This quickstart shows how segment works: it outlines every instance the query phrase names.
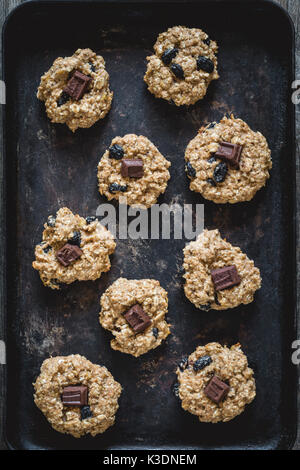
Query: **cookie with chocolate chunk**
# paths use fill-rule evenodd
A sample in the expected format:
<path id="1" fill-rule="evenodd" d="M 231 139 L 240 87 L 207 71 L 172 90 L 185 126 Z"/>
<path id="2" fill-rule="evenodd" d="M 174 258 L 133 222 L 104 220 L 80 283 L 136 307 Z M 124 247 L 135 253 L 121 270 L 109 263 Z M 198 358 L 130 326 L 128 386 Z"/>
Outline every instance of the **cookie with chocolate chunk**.
<path id="1" fill-rule="evenodd" d="M 148 208 L 155 203 L 160 195 L 165 192 L 170 175 L 168 169 L 171 164 L 159 151 L 151 141 L 143 136 L 138 136 L 134 134 L 128 134 L 123 137 L 115 137 L 112 141 L 110 146 L 105 152 L 98 165 L 98 175 L 99 191 L 101 195 L 105 195 L 109 200 L 114 199 L 119 200 L 122 196 L 122 200 L 131 206 Z"/>
<path id="2" fill-rule="evenodd" d="M 110 109 L 113 95 L 109 87 L 109 76 L 105 68 L 105 63 L 103 57 L 95 53 L 90 49 L 78 49 L 72 56 L 64 58 L 60 57 L 56 59 L 50 69 L 42 76 L 37 95 L 38 99 L 45 102 L 46 111 L 49 118 L 53 123 L 64 123 L 74 132 L 79 128 L 89 128 L 98 120 L 104 118 Z"/>
<path id="3" fill-rule="evenodd" d="M 195 241 L 190 242 L 184 249 L 184 261 L 183 265 L 185 272 L 183 276 L 185 279 L 184 291 L 187 298 L 198 308 L 204 311 L 209 311 L 210 309 L 223 310 L 236 307 L 241 304 L 247 304 L 253 301 L 255 291 L 261 287 L 261 278 L 259 269 L 254 266 L 254 262 L 247 257 L 239 247 L 233 246 L 228 242 L 222 238 L 218 230 L 204 230 Z"/>
<path id="4" fill-rule="evenodd" d="M 165 318 L 168 308 L 168 294 L 160 285 L 159 281 L 151 279 L 134 280 L 130 280 L 123 278 L 119 278 L 105 291 L 100 300 L 101 309 L 99 317 L 100 324 L 114 335 L 114 339 L 111 340 L 111 348 L 137 357 L 159 346 L 167 337 L 171 332 Z"/>
<path id="5" fill-rule="evenodd" d="M 64 284 L 69 284 L 77 280 L 81 281 L 86 280 L 94 280 L 100 277 L 102 273 L 110 269 L 110 264 L 109 255 L 113 253 L 116 245 L 112 234 L 94 217 L 90 217 L 84 218 L 74 214 L 67 208 L 65 207 L 58 210 L 56 216 L 52 215 L 48 217 L 48 221 L 44 224 L 44 229 L 42 242 L 37 245 L 35 249 L 35 260 L 32 265 L 34 269 L 38 270 L 43 284 L 53 289 L 59 289 Z"/>
<path id="6" fill-rule="evenodd" d="M 52 357 L 45 360 L 41 367 L 40 373 L 33 385 L 35 390 L 34 397 L 35 403 L 55 430 L 61 433 L 71 434 L 75 439 L 87 434 L 95 436 L 106 431 L 115 421 L 115 416 L 118 409 L 118 402 L 122 389 L 120 385 L 106 368 L 92 363 L 83 356 L 78 354 L 74 355 Z"/>
<path id="7" fill-rule="evenodd" d="M 190 189 L 200 193 L 203 197 L 216 203 L 234 203 L 251 200 L 259 189 L 263 187 L 269 177 L 269 171 L 272 167 L 271 152 L 265 137 L 259 132 L 253 131 L 245 122 L 232 116 L 226 116 L 218 123 L 212 123 L 200 129 L 196 137 L 191 140 L 186 149 L 185 155 L 187 175 L 190 181 Z"/>
<path id="8" fill-rule="evenodd" d="M 177 371 L 178 383 L 179 383 L 178 392 L 181 403 L 183 409 L 197 416 L 199 421 L 215 423 L 222 421 L 227 422 L 243 412 L 247 404 L 251 403 L 254 399 L 256 395 L 256 387 L 252 369 L 248 367 L 248 361 L 239 344 L 234 345 L 229 348 L 218 343 L 208 343 L 207 345 L 198 347 L 189 357 L 187 363 L 184 368 L 178 367 Z"/>
<path id="9" fill-rule="evenodd" d="M 155 54 L 147 57 L 147 69 L 144 79 L 148 86 L 148 90 L 158 98 L 164 99 L 178 106 L 187 105 L 192 105 L 205 96 L 208 87 L 211 81 L 219 78 L 217 67 L 217 58 L 216 56 L 218 49 L 217 43 L 209 38 L 207 34 L 200 29 L 175 26 L 160 34 L 154 46 L 154 50 Z"/>

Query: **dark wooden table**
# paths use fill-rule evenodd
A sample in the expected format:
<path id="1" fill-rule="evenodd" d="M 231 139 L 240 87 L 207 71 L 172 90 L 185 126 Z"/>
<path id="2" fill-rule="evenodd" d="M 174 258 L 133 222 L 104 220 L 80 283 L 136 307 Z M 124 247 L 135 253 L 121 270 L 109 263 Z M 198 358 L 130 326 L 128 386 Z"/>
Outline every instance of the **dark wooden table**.
<path id="1" fill-rule="evenodd" d="M 296 79 L 300 80 L 300 0 L 274 0 L 288 11 L 294 23 L 296 32 Z M 297 185 L 298 189 L 297 194 L 297 242 L 300 232 L 300 183 L 300 121 L 300 105 L 297 105 L 296 111 L 297 139 L 297 158 L 296 162 L 297 168 Z M 4 392 L 4 386 L 3 375 L 5 366 L 0 364 L 0 450 L 6 448 L 3 436 L 3 414 L 5 405 Z M 18 5 L 25 2 L 27 0 L 1 0 L 0 7 L 0 25 L 1 29 L 6 17 L 11 10 Z M 1 281 L 3 276 L 1 271 L 0 276 L 0 341 L 3 336 L 4 327 L 3 312 L 3 287 Z M 298 426 L 299 430 L 297 439 L 294 448 L 300 450 L 300 384 L 298 381 L 298 401 L 299 405 L 298 414 Z M 2 152 L 0 158 L 0 186 L 2 191 L 3 172 L 2 169 Z M 3 222 L 2 207 L 0 207 L 0 239 L 2 236 Z M 2 245 L 0 245 L 0 262 L 3 266 L 3 252 Z M 300 251 L 297 246 L 297 266 L 300 266 Z M 297 304 L 298 320 L 300 326 L 300 320 L 299 295 Z M 300 268 L 297 271 L 297 284 L 299 284 L 300 276 Z M 3 105 L 0 105 L 0 118 L 2 121 L 2 111 Z M 0 145 L 2 142 L 2 136 L 0 133 Z M 292 87 L 291 92 L 292 95 Z"/>

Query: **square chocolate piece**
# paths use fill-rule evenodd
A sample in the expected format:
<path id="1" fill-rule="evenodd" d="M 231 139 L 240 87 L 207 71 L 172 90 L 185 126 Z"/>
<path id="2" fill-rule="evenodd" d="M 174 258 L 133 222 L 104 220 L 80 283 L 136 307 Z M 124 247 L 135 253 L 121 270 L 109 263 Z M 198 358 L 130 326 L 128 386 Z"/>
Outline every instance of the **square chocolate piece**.
<path id="1" fill-rule="evenodd" d="M 233 265 L 231 266 L 227 266 L 217 269 L 211 271 L 211 274 L 214 285 L 216 291 L 218 291 L 232 287 L 235 285 L 239 284 L 241 281 L 240 277 L 235 266 Z"/>
<path id="2" fill-rule="evenodd" d="M 139 178 L 143 177 L 144 173 L 143 165 L 143 161 L 140 159 L 132 160 L 134 159 L 124 159 L 122 160 L 121 173 L 123 177 L 126 177 Z"/>
<path id="3" fill-rule="evenodd" d="M 216 375 L 212 377 L 212 378 L 206 387 L 205 386 L 204 392 L 207 397 L 213 401 L 218 404 L 219 403 L 226 397 L 228 393 L 230 388 L 226 383 L 221 380 Z"/>
<path id="4" fill-rule="evenodd" d="M 215 154 L 215 156 L 221 159 L 226 161 L 227 163 L 236 168 L 239 168 L 239 163 L 241 155 L 242 150 L 242 146 L 238 144 L 234 144 L 227 142 L 221 142 L 217 151 Z"/>
<path id="5" fill-rule="evenodd" d="M 63 391 L 62 398 L 63 405 L 68 406 L 83 406 L 88 405 L 88 387 L 83 385 L 78 385 L 76 386 L 70 386 L 64 387 Z"/>
<path id="6" fill-rule="evenodd" d="M 126 320 L 136 333 L 139 333 L 143 331 L 151 324 L 151 320 L 149 316 L 147 315 L 139 304 L 135 304 L 137 305 L 132 306 L 128 311 L 123 314 Z"/>
<path id="7" fill-rule="evenodd" d="M 92 79 L 92 78 L 76 70 L 71 77 L 63 91 L 69 95 L 72 99 L 76 100 L 80 100 L 84 94 L 87 90 L 88 86 Z"/>
<path id="8" fill-rule="evenodd" d="M 72 245 L 67 243 L 67 244 L 62 247 L 56 254 L 56 257 L 60 263 L 64 266 L 68 266 L 74 261 L 80 257 L 83 253 L 81 249 L 76 245 Z"/>

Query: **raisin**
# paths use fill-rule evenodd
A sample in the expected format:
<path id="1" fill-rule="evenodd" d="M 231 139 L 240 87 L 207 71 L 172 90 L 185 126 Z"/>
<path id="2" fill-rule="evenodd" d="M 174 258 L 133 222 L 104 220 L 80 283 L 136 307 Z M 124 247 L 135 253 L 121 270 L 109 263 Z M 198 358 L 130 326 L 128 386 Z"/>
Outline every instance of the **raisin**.
<path id="1" fill-rule="evenodd" d="M 215 122 L 211 122 L 208 126 L 207 129 L 210 129 L 215 127 L 217 123 L 214 121 Z"/>
<path id="2" fill-rule="evenodd" d="M 206 182 L 207 180 L 207 184 L 208 183 L 215 187 L 216 185 L 215 181 L 211 178 L 207 178 Z"/>
<path id="3" fill-rule="evenodd" d="M 212 73 L 214 69 L 214 63 L 208 58 L 203 56 L 199 56 L 197 59 L 197 70 L 202 70 L 208 73 Z"/>
<path id="4" fill-rule="evenodd" d="M 194 362 L 193 367 L 194 371 L 196 372 L 200 370 L 201 370 L 206 367 L 212 362 L 212 358 L 209 356 L 207 355 L 200 358 L 196 361 Z"/>
<path id="5" fill-rule="evenodd" d="M 48 254 L 47 253 L 53 248 L 49 245 L 44 248 L 43 249 L 44 253 Z"/>
<path id="6" fill-rule="evenodd" d="M 109 157 L 114 159 L 118 160 L 122 159 L 124 155 L 124 151 L 122 147 L 120 145 L 116 144 L 115 144 L 109 148 Z"/>
<path id="7" fill-rule="evenodd" d="M 199 306 L 199 309 L 203 311 L 207 311 L 206 312 L 210 310 L 211 306 L 209 302 L 208 304 L 202 305 Z"/>
<path id="8" fill-rule="evenodd" d="M 184 79 L 184 72 L 182 68 L 179 64 L 173 63 L 172 64 L 170 68 L 171 68 L 171 70 L 176 77 L 180 79 Z"/>
<path id="9" fill-rule="evenodd" d="M 80 232 L 76 231 L 74 231 L 72 238 L 68 240 L 68 243 L 72 245 L 76 245 L 80 247 L 81 241 L 81 236 Z"/>
<path id="10" fill-rule="evenodd" d="M 215 182 L 219 183 L 224 181 L 225 178 L 227 173 L 227 166 L 225 162 L 220 162 L 215 168 L 213 177 L 214 177 Z"/>
<path id="11" fill-rule="evenodd" d="M 114 183 L 110 184 L 109 188 L 109 192 L 114 193 L 119 192 L 117 191 L 126 192 L 127 190 L 127 185 L 122 186 L 117 183 Z"/>
<path id="12" fill-rule="evenodd" d="M 177 397 L 178 399 L 179 395 L 179 383 L 177 382 L 175 382 L 172 387 L 172 390 L 176 398 Z"/>
<path id="13" fill-rule="evenodd" d="M 47 224 L 49 227 L 54 227 L 56 222 L 56 217 L 52 215 L 51 215 L 48 217 Z"/>
<path id="14" fill-rule="evenodd" d="M 158 338 L 158 334 L 159 332 L 158 328 L 154 327 L 152 330 L 152 332 L 155 338 L 157 339 Z"/>
<path id="15" fill-rule="evenodd" d="M 209 37 L 208 37 L 202 41 L 204 42 L 204 43 L 209 46 L 211 41 Z"/>
<path id="16" fill-rule="evenodd" d="M 80 411 L 81 413 L 81 420 L 84 420 L 92 417 L 93 415 L 91 410 L 89 406 L 87 405 L 85 406 L 83 406 Z"/>
<path id="17" fill-rule="evenodd" d="M 186 165 L 185 170 L 186 168 L 187 175 L 192 178 L 195 178 L 196 174 L 196 170 L 193 167 L 190 162 L 187 162 Z"/>
<path id="18" fill-rule="evenodd" d="M 211 156 L 208 160 L 208 164 L 209 162 L 210 164 L 216 162 L 216 160 L 215 156 Z"/>
<path id="19" fill-rule="evenodd" d="M 182 372 L 187 368 L 188 364 L 188 357 L 183 357 L 180 362 L 178 366 L 179 366 L 179 368 Z"/>
<path id="20" fill-rule="evenodd" d="M 170 48 L 165 51 L 164 52 L 161 57 L 162 62 L 166 65 L 169 65 L 171 62 L 176 56 L 178 52 L 178 49 L 176 48 Z"/>
<path id="21" fill-rule="evenodd" d="M 57 101 L 57 106 L 59 107 L 63 105 L 70 100 L 70 96 L 65 92 L 63 91 Z"/>
<path id="22" fill-rule="evenodd" d="M 87 217 L 86 218 L 86 223 L 89 224 L 95 221 L 96 219 L 97 221 L 97 217 L 93 216 L 89 216 Z"/>
<path id="23" fill-rule="evenodd" d="M 96 68 L 95 67 L 92 63 L 93 62 L 89 62 L 89 65 L 92 72 L 96 72 Z"/>

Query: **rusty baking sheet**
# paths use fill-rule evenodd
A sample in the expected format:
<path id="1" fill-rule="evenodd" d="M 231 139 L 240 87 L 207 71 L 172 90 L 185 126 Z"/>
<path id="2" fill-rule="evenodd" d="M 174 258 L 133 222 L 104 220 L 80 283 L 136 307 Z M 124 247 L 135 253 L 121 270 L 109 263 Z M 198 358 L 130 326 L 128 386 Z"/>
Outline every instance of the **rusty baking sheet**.
<path id="1" fill-rule="evenodd" d="M 233 2 L 223 0 L 205 2 L 133 2 L 47 1 L 25 3 L 12 13 L 4 28 L 4 63 L 7 98 L 5 130 L 6 195 L 7 327 L 8 364 L 6 437 L 10 447 L 18 449 L 100 449 L 157 448 L 165 449 L 242 448 L 269 449 L 290 447 L 295 437 L 296 421 L 296 371 L 290 360 L 291 343 L 295 336 L 295 259 L 294 216 L 295 210 L 294 111 L 290 98 L 294 69 L 294 34 L 290 20 L 282 9 L 266 1 Z M 184 296 L 181 266 L 184 240 L 119 240 L 112 261 L 112 269 L 98 281 L 77 283 L 60 292 L 54 292 L 44 287 L 31 266 L 35 244 L 40 241 L 43 224 L 48 215 L 65 205 L 83 216 L 95 214 L 98 204 L 106 201 L 98 195 L 96 172 L 97 162 L 113 137 L 130 132 L 148 136 L 172 163 L 170 184 L 160 202 L 205 203 L 205 227 L 218 228 L 229 241 L 240 246 L 255 262 L 261 271 L 263 283 L 252 304 L 224 312 L 212 311 L 206 313 L 197 310 Z M 184 172 L 184 149 L 203 123 L 219 119 L 230 110 L 268 137 L 274 164 L 268 184 L 248 203 L 221 206 L 203 200 L 200 195 L 190 192 Z M 115 425 L 102 436 L 78 440 L 54 431 L 34 404 L 32 384 L 44 359 L 51 355 L 65 355 L 79 352 L 95 363 L 105 364 L 124 388 Z M 200 345 L 211 341 L 232 344 L 240 341 L 256 373 L 257 397 L 241 416 L 226 424 L 204 424 L 182 409 L 171 391 L 177 362 Z M 143 82 L 146 60 L 158 33 L 176 24 L 202 28 L 219 43 L 219 80 L 211 84 L 205 99 L 190 107 L 177 108 L 153 97 Z M 104 56 L 110 76 L 114 99 L 109 116 L 89 129 L 78 130 L 74 136 L 65 126 L 50 124 L 43 106 L 35 96 L 40 77 L 58 56 L 70 55 L 79 47 L 90 47 Z M 121 275 L 132 278 L 155 277 L 169 293 L 169 320 L 172 325 L 172 334 L 162 346 L 138 359 L 113 351 L 109 344 L 110 336 L 98 323 L 99 299 L 105 288 Z"/>

